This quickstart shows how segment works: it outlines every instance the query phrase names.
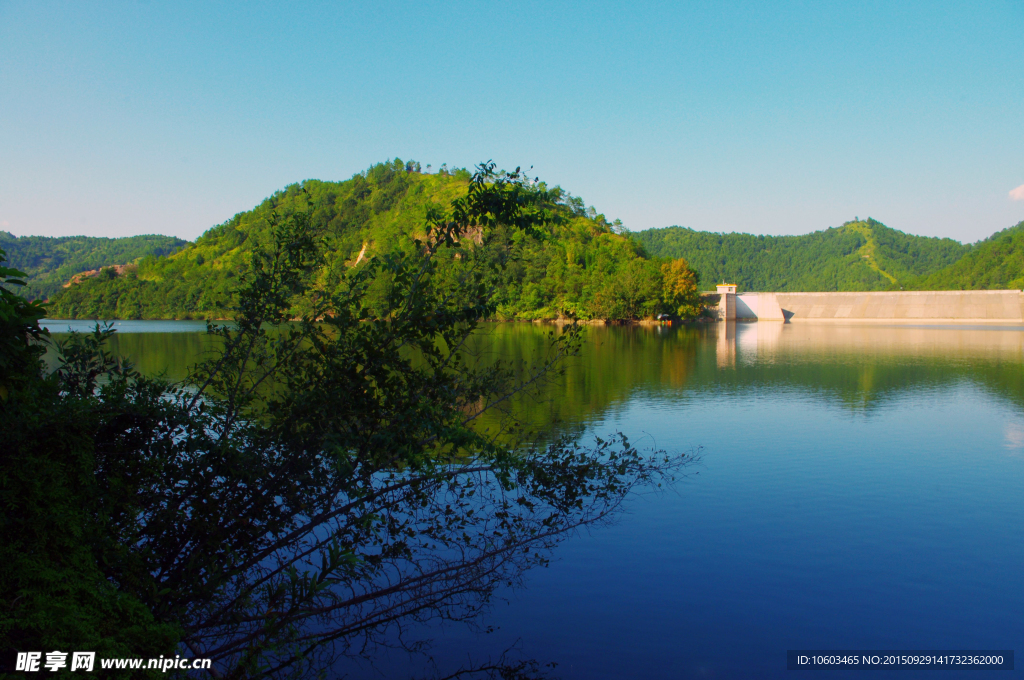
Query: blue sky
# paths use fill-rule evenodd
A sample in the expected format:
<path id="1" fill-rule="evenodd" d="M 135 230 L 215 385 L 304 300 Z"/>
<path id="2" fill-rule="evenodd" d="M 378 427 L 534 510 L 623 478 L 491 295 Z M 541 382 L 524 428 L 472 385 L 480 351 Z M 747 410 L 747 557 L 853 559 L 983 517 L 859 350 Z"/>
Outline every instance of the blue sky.
<path id="1" fill-rule="evenodd" d="M 21 235 L 166 233 L 191 239 L 284 186 L 306 178 L 343 179 L 389 157 L 462 167 L 493 158 L 501 167 L 534 166 L 533 173 L 572 192 L 633 230 L 677 224 L 704 230 L 782 234 L 805 233 L 868 215 L 905 232 L 975 241 L 1024 218 L 1024 166 L 1024 2 L 962 3 L 684 2 L 557 2 L 167 3 L 55 3 L 0 0 L 0 228 Z"/>

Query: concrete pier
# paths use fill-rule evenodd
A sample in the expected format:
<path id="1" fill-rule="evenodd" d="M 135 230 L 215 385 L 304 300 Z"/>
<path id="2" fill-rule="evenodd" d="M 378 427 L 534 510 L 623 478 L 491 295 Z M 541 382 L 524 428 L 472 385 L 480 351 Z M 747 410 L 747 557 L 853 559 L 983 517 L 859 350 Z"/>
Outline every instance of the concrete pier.
<path id="1" fill-rule="evenodd" d="M 746 320 L 802 322 L 806 321 L 825 322 L 978 324 L 983 323 L 1024 323 L 1024 293 L 1018 290 L 943 291 L 851 292 L 737 293 L 734 285 L 719 286 L 718 318 L 722 320 Z"/>

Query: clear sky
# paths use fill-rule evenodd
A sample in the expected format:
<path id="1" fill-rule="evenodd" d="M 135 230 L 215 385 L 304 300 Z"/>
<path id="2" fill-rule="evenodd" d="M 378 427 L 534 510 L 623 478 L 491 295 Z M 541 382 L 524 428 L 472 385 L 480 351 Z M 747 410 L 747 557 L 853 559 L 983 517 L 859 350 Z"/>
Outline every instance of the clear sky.
<path id="1" fill-rule="evenodd" d="M 552 2 L 411 2 L 307 3 L 209 2 L 57 3 L 0 1 L 0 228 L 21 235 L 124 235 L 161 232 L 191 239 L 290 183 L 309 178 L 340 180 L 388 158 L 465 167 L 492 158 L 502 167 L 534 166 L 533 173 L 572 192 L 633 230 L 677 224 L 701 230 L 801 234 L 867 215 L 903 231 L 973 241 L 1024 220 L 1024 111 L 1024 4 L 1018 0 L 985 2 Z"/>

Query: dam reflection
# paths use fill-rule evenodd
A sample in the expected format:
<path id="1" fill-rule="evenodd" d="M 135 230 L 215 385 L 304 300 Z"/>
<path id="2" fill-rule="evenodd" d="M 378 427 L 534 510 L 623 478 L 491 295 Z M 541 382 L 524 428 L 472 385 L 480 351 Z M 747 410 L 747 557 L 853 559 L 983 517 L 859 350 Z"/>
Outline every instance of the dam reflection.
<path id="1" fill-rule="evenodd" d="M 771 363 L 784 356 L 790 361 L 819 361 L 844 357 L 906 357 L 948 360 L 968 360 L 973 359 L 1024 362 L 1024 326 L 890 326 L 855 324 L 848 325 L 826 324 L 792 324 L 769 321 L 765 322 L 715 322 L 718 350 L 722 355 L 719 365 L 735 365 L 736 355 L 744 363 Z"/>
<path id="2" fill-rule="evenodd" d="M 783 385 L 828 399 L 836 399 L 854 409 L 868 409 L 900 393 L 949 385 L 965 379 L 1024 410 L 1024 326 L 948 326 L 793 324 L 774 322 L 717 322 L 709 332 L 715 333 L 715 372 L 703 371 L 691 388 L 698 391 L 724 391 L 738 394 L 754 386 Z"/>

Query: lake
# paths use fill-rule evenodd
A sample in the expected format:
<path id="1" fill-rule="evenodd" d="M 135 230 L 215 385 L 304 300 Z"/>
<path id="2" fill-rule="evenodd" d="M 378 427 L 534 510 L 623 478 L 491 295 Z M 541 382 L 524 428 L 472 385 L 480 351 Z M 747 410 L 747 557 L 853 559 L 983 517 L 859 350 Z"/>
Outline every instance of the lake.
<path id="1" fill-rule="evenodd" d="M 549 567 L 527 572 L 523 589 L 505 592 L 481 624 L 500 628 L 487 636 L 456 625 L 424 633 L 435 639 L 433 655 L 442 670 L 516 645 L 524 656 L 559 663 L 553 674 L 563 678 L 770 678 L 787 676 L 786 649 L 1024 649 L 1024 328 L 721 323 L 698 327 L 590 327 L 581 355 L 537 398 L 516 403 L 521 415 L 539 435 L 566 431 L 586 438 L 621 431 L 643 446 L 682 452 L 701 447 L 701 463 L 670 491 L 640 494 L 613 525 L 594 528 L 561 544 Z M 121 322 L 114 346 L 146 372 L 178 379 L 208 347 L 201 322 Z M 480 352 L 518 360 L 537 356 L 551 327 L 527 324 L 487 325 L 477 342 Z M 410 677 L 423 663 L 393 652 L 375 665 L 349 668 L 350 677 Z M 876 671 L 872 677 L 974 677 L 975 671 Z M 795 671 L 811 677 L 850 677 L 852 671 Z M 52 331 L 65 330 L 69 322 L 47 322 Z"/>

